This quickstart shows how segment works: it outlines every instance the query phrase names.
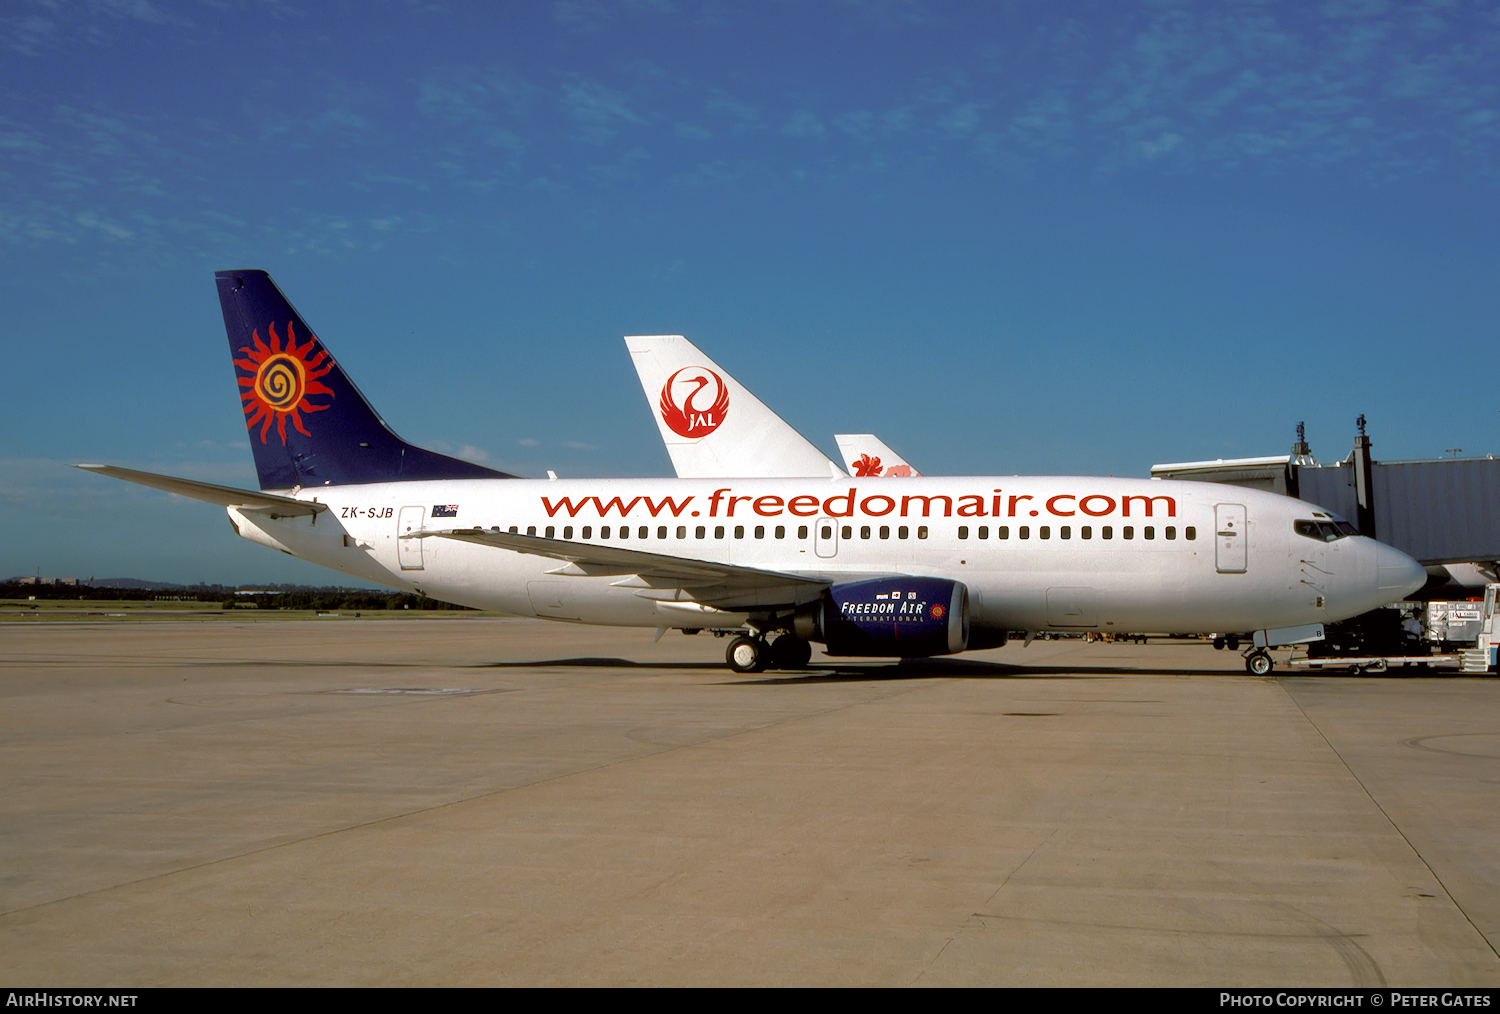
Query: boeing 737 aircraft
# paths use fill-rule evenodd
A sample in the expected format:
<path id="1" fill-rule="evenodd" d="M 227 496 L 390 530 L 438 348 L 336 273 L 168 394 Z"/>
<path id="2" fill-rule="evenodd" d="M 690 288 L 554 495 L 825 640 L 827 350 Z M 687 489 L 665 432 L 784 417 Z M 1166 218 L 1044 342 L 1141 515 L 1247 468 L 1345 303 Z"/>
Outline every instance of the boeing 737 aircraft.
<path id="1" fill-rule="evenodd" d="M 474 607 L 571 622 L 734 633 L 726 655 L 735 671 L 804 667 L 816 641 L 831 655 L 922 657 L 999 646 L 1010 631 L 1239 632 L 1254 638 L 1246 666 L 1261 676 L 1273 668 L 1266 647 L 1318 638 L 1322 625 L 1398 600 L 1426 580 L 1418 563 L 1302 502 L 1258 491 L 1202 483 L 1084 477 L 912 478 L 896 483 L 849 477 L 812 448 L 802 478 L 722 475 L 704 479 L 527 480 L 415 447 L 386 426 L 265 272 L 244 270 L 216 274 L 236 378 L 261 486 L 256 492 L 102 465 L 83 468 L 224 506 L 237 533 L 251 541 L 356 577 Z M 668 375 L 661 397 L 688 438 L 741 411 L 737 386 Z"/>

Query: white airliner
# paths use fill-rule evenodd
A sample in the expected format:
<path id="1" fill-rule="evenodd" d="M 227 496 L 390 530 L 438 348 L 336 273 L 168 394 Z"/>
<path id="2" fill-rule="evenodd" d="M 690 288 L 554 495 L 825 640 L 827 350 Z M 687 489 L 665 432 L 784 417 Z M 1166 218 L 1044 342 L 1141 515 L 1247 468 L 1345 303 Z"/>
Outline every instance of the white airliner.
<path id="1" fill-rule="evenodd" d="M 1260 675 L 1273 667 L 1265 647 L 1317 638 L 1322 625 L 1398 600 L 1426 580 L 1418 563 L 1302 502 L 1258 491 L 1201 483 L 1085 477 L 913 478 L 897 483 L 849 477 L 836 468 L 803 478 L 730 476 L 701 479 L 527 480 L 408 445 L 383 423 L 264 271 L 218 272 L 219 293 L 262 492 L 254 492 L 102 465 L 79 467 L 225 506 L 235 530 L 244 538 L 353 576 L 478 608 L 581 623 L 735 632 L 726 656 L 735 671 L 804 667 L 816 641 L 831 655 L 922 657 L 999 646 L 1010 631 L 1239 632 L 1255 639 L 1246 667 Z M 660 400 L 688 434 L 716 426 L 738 410 L 738 388 L 666 377 Z"/>

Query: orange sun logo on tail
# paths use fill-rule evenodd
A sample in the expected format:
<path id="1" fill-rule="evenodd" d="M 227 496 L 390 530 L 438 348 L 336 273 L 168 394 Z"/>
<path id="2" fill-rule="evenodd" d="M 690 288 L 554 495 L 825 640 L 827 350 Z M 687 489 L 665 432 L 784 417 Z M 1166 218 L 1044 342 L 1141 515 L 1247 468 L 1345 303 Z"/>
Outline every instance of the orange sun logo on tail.
<path id="1" fill-rule="evenodd" d="M 332 361 L 321 348 L 313 355 L 316 341 L 311 336 L 301 347 L 296 344 L 292 323 L 288 321 L 284 348 L 272 324 L 268 324 L 269 346 L 262 342 L 257 331 L 252 333 L 254 348 L 243 347 L 239 350 L 246 358 L 234 360 L 234 366 L 250 375 L 237 377 L 249 430 L 260 424 L 260 440 L 265 444 L 273 419 L 284 445 L 286 441 L 286 421 L 289 416 L 295 428 L 304 435 L 312 436 L 303 425 L 301 414 L 328 409 L 329 403 L 313 404 L 308 397 L 318 395 L 334 396 L 334 392 L 318 380 L 334 369 Z"/>

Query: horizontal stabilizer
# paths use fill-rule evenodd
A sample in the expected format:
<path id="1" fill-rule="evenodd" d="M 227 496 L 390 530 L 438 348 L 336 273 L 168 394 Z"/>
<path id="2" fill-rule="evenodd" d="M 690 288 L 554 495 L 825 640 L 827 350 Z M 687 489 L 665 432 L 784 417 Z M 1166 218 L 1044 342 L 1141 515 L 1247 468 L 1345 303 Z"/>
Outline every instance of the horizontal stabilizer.
<path id="1" fill-rule="evenodd" d="M 227 507 L 268 512 L 274 517 L 285 517 L 313 515 L 329 509 L 326 504 L 299 500 L 287 497 L 107 465 L 79 464 L 78 468 L 195 499 Z"/>

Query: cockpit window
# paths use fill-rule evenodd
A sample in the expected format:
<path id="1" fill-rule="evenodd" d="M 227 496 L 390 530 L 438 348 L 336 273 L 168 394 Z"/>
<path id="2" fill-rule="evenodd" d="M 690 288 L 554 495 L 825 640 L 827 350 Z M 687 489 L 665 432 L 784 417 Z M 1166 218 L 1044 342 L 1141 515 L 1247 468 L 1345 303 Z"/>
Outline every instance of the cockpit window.
<path id="1" fill-rule="evenodd" d="M 1342 519 L 1334 518 L 1327 521 L 1299 520 L 1294 521 L 1294 530 L 1298 535 L 1320 541 L 1331 542 L 1348 536 L 1360 534 L 1352 524 Z"/>

